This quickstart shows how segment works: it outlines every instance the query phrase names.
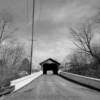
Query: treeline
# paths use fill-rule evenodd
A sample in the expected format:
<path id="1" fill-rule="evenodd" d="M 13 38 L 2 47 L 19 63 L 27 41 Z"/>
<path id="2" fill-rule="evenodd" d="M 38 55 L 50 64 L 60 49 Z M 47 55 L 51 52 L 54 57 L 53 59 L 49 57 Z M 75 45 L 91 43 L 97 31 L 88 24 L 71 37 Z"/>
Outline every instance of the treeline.
<path id="1" fill-rule="evenodd" d="M 26 71 L 28 75 L 30 72 L 30 64 L 28 59 L 26 58 L 25 58 L 24 54 L 25 54 L 23 46 L 18 46 L 20 45 L 12 46 L 14 45 L 9 46 L 1 45 L 0 50 L 0 86 L 3 84 L 8 84 L 9 81 L 10 83 L 10 81 L 18 78 L 23 76 L 23 74 L 24 76 Z"/>
<path id="2" fill-rule="evenodd" d="M 23 75 L 28 74 L 30 70 L 30 66 L 29 61 L 25 55 L 26 53 L 25 54 L 25 49 L 23 44 L 18 43 L 18 41 L 16 37 L 17 31 L 19 31 L 19 27 L 16 27 L 14 21 L 15 23 L 14 14 L 13 16 L 12 12 L 9 12 L 5 9 L 0 12 L 0 87 L 5 84 L 9 85 L 9 82 L 14 79 L 21 77 Z"/>
<path id="3" fill-rule="evenodd" d="M 69 64 L 66 64 L 69 66 L 65 66 L 70 68 L 67 71 L 78 74 L 89 76 L 93 77 L 100 78 L 100 49 L 99 38 L 97 41 L 97 37 L 99 37 L 100 39 L 100 30 L 99 26 L 100 28 L 100 23 L 99 19 L 94 19 L 96 20 L 88 21 L 87 22 L 77 25 L 75 26 L 77 27 L 72 27 L 71 26 L 70 31 L 72 38 L 72 40 L 75 46 L 76 46 L 76 49 L 72 54 L 71 53 L 69 58 L 70 60 Z"/>
<path id="4" fill-rule="evenodd" d="M 71 56 L 70 59 L 70 63 L 65 66 L 68 67 L 69 67 L 66 71 L 77 74 L 87 76 L 96 78 L 100 78 L 100 64 L 94 59 L 90 56 L 88 55 L 83 54 L 76 52 L 78 53 L 73 52 L 75 53 L 69 56 Z"/>

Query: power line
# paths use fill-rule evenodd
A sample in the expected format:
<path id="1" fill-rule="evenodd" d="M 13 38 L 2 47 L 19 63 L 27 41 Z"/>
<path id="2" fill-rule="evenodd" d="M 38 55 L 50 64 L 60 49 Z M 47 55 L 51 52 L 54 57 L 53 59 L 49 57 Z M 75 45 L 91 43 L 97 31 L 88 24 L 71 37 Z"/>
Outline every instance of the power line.
<path id="1" fill-rule="evenodd" d="M 41 20 L 41 13 L 42 11 L 41 0 L 38 0 L 39 6 L 39 12 L 37 24 L 39 25 L 39 24 Z M 38 49 L 38 45 L 39 35 L 38 36 L 39 30 L 38 32 L 39 29 L 37 27 L 37 47 Z"/>
<path id="2" fill-rule="evenodd" d="M 26 0 L 26 14 L 27 22 L 29 18 L 27 17 L 29 17 L 28 14 L 28 0 Z"/>

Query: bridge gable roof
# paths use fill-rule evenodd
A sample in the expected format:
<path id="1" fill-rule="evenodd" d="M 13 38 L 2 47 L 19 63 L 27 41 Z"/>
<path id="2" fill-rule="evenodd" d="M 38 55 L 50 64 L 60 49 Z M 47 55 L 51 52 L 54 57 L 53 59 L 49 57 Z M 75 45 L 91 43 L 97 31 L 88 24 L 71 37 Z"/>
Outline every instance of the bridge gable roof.
<path id="1" fill-rule="evenodd" d="M 51 58 L 47 58 L 49 59 L 43 61 L 43 62 L 40 63 L 40 65 L 46 64 L 50 64 L 54 63 L 58 65 L 59 65 L 61 64 L 57 61 Z"/>

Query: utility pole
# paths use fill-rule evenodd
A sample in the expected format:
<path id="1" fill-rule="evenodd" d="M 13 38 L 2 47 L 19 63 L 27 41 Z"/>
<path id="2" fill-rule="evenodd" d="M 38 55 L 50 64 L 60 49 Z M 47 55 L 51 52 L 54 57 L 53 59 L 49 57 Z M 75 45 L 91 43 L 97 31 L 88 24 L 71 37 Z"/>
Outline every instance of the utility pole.
<path id="1" fill-rule="evenodd" d="M 32 65 L 33 57 L 33 40 L 34 28 L 34 17 L 35 5 L 35 0 L 33 0 L 33 5 L 32 9 L 33 7 L 32 16 L 32 34 L 31 47 L 31 56 L 30 69 L 30 75 L 32 71 L 32 67 L 33 63 Z"/>

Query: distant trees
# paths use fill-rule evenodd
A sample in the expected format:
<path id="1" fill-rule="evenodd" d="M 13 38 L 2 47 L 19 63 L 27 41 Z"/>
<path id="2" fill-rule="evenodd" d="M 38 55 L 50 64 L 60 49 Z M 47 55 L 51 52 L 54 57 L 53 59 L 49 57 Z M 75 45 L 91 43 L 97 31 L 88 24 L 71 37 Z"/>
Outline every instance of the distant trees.
<path id="1" fill-rule="evenodd" d="M 84 53 L 79 53 L 78 51 L 74 51 L 74 53 L 68 56 L 70 56 L 69 60 L 70 58 L 70 63 L 69 61 L 70 65 L 70 68 L 74 69 L 82 67 L 86 65 L 87 64 L 92 63 L 90 61 L 90 57 L 88 56 Z"/>
<path id="2" fill-rule="evenodd" d="M 30 67 L 30 60 L 29 62 L 28 58 L 24 58 L 21 63 L 21 65 L 19 69 L 19 71 L 26 71 L 29 75 L 31 73 L 30 70 L 31 70 Z"/>
<path id="3" fill-rule="evenodd" d="M 22 57 L 24 54 L 24 50 L 23 46 L 15 45 L 17 46 L 12 47 L 14 46 L 2 46 L 2 48 L 0 50 L 0 60 L 1 58 L 4 64 L 5 62 L 5 64 L 10 66 L 14 66 L 18 64 L 22 58 Z"/>
<path id="4" fill-rule="evenodd" d="M 86 53 L 80 53 L 76 51 L 74 51 L 74 53 L 70 55 L 70 60 L 69 64 L 70 62 L 70 67 L 67 71 L 77 74 L 88 76 L 94 77 L 98 78 L 96 77 L 100 77 L 100 74 L 98 73 L 98 69 L 96 68 L 97 64 L 96 65 L 94 61 L 93 63 L 92 57 L 89 55 L 84 54 Z"/>
<path id="5" fill-rule="evenodd" d="M 8 46 L 2 45 L 0 49 L 0 84 L 5 81 L 10 81 L 10 80 L 18 78 L 18 74 L 17 74 L 19 69 L 21 65 L 21 61 L 23 60 L 24 56 L 24 50 L 23 46 L 15 45 L 17 46 Z"/>

